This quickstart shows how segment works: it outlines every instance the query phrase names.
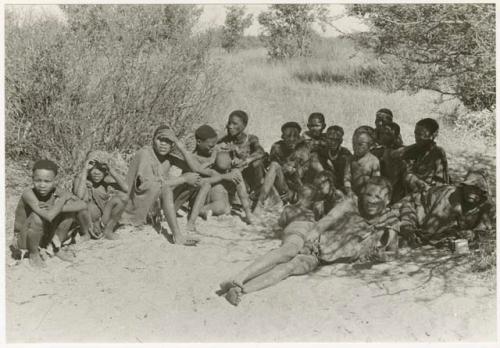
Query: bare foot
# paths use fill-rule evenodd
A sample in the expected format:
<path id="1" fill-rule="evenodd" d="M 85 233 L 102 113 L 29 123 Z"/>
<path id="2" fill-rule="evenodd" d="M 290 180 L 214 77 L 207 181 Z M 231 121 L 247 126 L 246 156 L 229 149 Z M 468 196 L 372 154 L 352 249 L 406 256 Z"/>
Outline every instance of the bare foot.
<path id="1" fill-rule="evenodd" d="M 88 233 L 84 235 L 81 235 L 79 241 L 81 242 L 85 242 L 90 241 L 91 237 L 89 233 Z"/>
<path id="2" fill-rule="evenodd" d="M 256 225 L 261 221 L 253 214 L 251 214 L 245 217 L 245 222 L 246 222 L 251 225 Z"/>
<path id="3" fill-rule="evenodd" d="M 238 286 L 234 286 L 226 293 L 225 297 L 228 302 L 235 306 L 236 306 L 240 303 L 241 299 L 241 297 L 243 294 L 242 289 Z"/>
<path id="4" fill-rule="evenodd" d="M 64 261 L 69 262 L 73 262 L 75 258 L 75 257 L 74 253 L 68 250 L 60 249 L 56 254 L 55 252 L 55 256 Z"/>
<path id="5" fill-rule="evenodd" d="M 196 246 L 199 241 L 199 239 L 193 236 L 187 236 L 181 235 L 183 236 L 179 236 L 175 237 L 174 235 L 174 243 L 179 245 L 190 246 Z"/>
<path id="6" fill-rule="evenodd" d="M 119 239 L 118 235 L 116 233 L 112 232 L 105 232 L 104 235 L 105 239 L 111 240 L 115 240 Z"/>
<path id="7" fill-rule="evenodd" d="M 220 289 L 216 291 L 216 294 L 220 296 L 224 295 L 225 294 L 232 288 L 236 286 L 242 288 L 242 286 L 240 283 L 233 280 L 229 280 L 231 281 L 225 281 L 221 283 L 220 284 Z"/>
<path id="8" fill-rule="evenodd" d="M 253 209 L 253 214 L 256 216 L 261 216 L 264 212 L 264 206 L 263 204 L 259 202 L 256 206 L 254 210 Z"/>
<path id="9" fill-rule="evenodd" d="M 31 256 L 30 254 L 29 264 L 33 267 L 39 269 L 47 267 L 46 263 L 43 260 L 40 255 L 41 254 L 32 254 Z"/>

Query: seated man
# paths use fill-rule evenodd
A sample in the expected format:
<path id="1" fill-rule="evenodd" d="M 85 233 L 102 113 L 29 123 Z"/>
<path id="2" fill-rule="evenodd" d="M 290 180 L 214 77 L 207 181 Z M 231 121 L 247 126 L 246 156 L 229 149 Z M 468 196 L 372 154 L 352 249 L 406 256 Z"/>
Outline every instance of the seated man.
<path id="1" fill-rule="evenodd" d="M 287 122 L 281 126 L 282 139 L 272 145 L 269 158 L 270 164 L 264 179 L 264 183 L 260 192 L 257 205 L 255 210 L 256 214 L 262 211 L 266 199 L 274 186 L 284 203 L 293 200 L 293 193 L 287 183 L 293 175 L 293 170 L 289 171 L 293 166 L 293 157 L 295 154 L 295 149 L 300 140 L 301 126 L 295 122 Z"/>
<path id="2" fill-rule="evenodd" d="M 216 152 L 215 150 L 218 138 L 216 131 L 210 125 L 202 125 L 196 129 L 194 134 L 196 143 L 193 153 L 193 159 L 197 161 L 201 167 L 205 169 L 208 168 L 214 164 Z M 193 202 L 199 189 L 199 187 L 187 184 L 177 186 L 174 190 L 175 204 L 175 210 L 178 211 L 180 207 L 189 201 L 192 206 Z M 186 162 L 185 165 L 181 168 L 184 174 L 191 171 Z M 218 173 L 214 172 L 210 175 L 215 175 Z"/>
<path id="3" fill-rule="evenodd" d="M 405 148 L 399 145 L 398 137 L 400 133 L 400 128 L 398 124 L 394 123 L 389 123 L 380 127 L 378 131 L 379 141 L 379 145 L 370 151 L 379 159 L 381 175 L 390 181 L 392 188 L 391 204 L 400 201 L 405 195 L 405 191 L 403 181 L 403 175 L 405 170 L 405 166 L 401 158 L 401 154 Z"/>
<path id="4" fill-rule="evenodd" d="M 401 238 L 412 247 L 422 244 L 430 244 L 438 246 L 445 246 L 452 240 L 456 238 L 465 238 L 471 241 L 478 237 L 479 232 L 491 230 L 492 224 L 489 216 L 492 204 L 489 198 L 489 192 L 486 171 L 479 169 L 471 169 L 467 174 L 461 184 L 457 186 L 451 185 L 445 185 L 433 187 L 426 191 L 419 193 L 414 193 L 404 198 L 401 203 Z"/>
<path id="5" fill-rule="evenodd" d="M 344 131 L 342 127 L 335 125 L 327 128 L 325 139 L 326 146 L 311 154 L 311 166 L 316 174 L 325 170 L 329 171 L 332 173 L 335 180 L 334 184 L 336 188 L 344 192 L 345 191 L 344 182 L 344 177 L 347 165 L 352 161 L 352 155 L 349 150 L 342 146 Z"/>
<path id="6" fill-rule="evenodd" d="M 234 305 L 239 303 L 242 295 L 265 288 L 275 284 L 291 275 L 307 274 L 317 268 L 320 263 L 343 262 L 353 262 L 359 259 L 368 259 L 375 256 L 384 261 L 384 254 L 386 250 L 393 251 L 397 249 L 397 234 L 399 226 L 399 212 L 390 210 L 388 206 L 391 190 L 390 184 L 386 179 L 379 177 L 373 177 L 368 180 L 362 190 L 359 200 L 349 197 L 337 205 L 326 215 L 316 223 L 311 223 L 312 217 L 304 212 L 296 212 L 290 209 L 292 217 L 300 217 L 300 220 L 292 220 L 285 229 L 283 242 L 280 248 L 273 250 L 259 258 L 252 264 L 239 273 L 220 285 L 219 295 L 225 294 L 228 301 Z M 307 192 L 302 192 L 300 206 L 311 207 L 310 196 Z M 283 215 L 289 214 L 284 211 Z"/>
<path id="7" fill-rule="evenodd" d="M 383 131 L 384 126 L 393 123 L 393 114 L 391 110 L 386 108 L 382 108 L 376 112 L 375 127 L 376 125 L 375 132 L 375 140 L 376 144 L 381 145 L 381 138 Z M 401 135 L 399 133 L 395 141 L 395 146 L 399 147 L 403 146 L 403 143 Z"/>
<path id="8" fill-rule="evenodd" d="M 174 202 L 174 188 L 185 183 L 198 187 L 201 179 L 200 174 L 210 175 L 211 171 L 201 166 L 186 149 L 169 126 L 163 125 L 157 128 L 154 133 L 152 146 L 146 146 L 137 152 L 130 165 L 126 180 L 129 190 L 129 200 L 122 217 L 122 223 L 129 223 L 137 226 L 146 223 L 146 218 L 157 202 L 159 200 L 175 243 L 183 245 L 195 245 L 198 241 L 193 236 L 187 238 L 181 231 L 178 224 Z M 182 168 L 184 162 L 171 154 L 174 145 L 178 148 L 192 172 L 185 173 L 178 177 L 168 175 L 172 164 Z"/>
<path id="9" fill-rule="evenodd" d="M 203 183 L 197 195 L 189 216 L 187 228 L 189 230 L 195 231 L 195 221 L 199 215 L 205 218 L 209 215 L 217 216 L 231 213 L 230 196 L 237 194 L 239 198 L 245 213 L 246 222 L 254 224 L 255 220 L 250 208 L 250 203 L 244 182 L 241 173 L 238 169 L 231 170 L 231 158 L 229 152 L 218 151 L 215 158 L 215 162 L 210 168 L 220 174 L 203 179 Z"/>
<path id="10" fill-rule="evenodd" d="M 346 167 L 344 175 L 344 184 L 346 195 L 359 195 L 361 189 L 369 178 L 377 176 L 380 176 L 380 164 L 378 159 L 369 151 L 372 149 L 374 142 L 371 132 L 363 130 L 363 125 L 354 132 L 353 139 L 353 150 L 354 154 L 350 162 Z"/>
<path id="11" fill-rule="evenodd" d="M 87 161 L 80 175 L 75 178 L 73 188 L 74 194 L 87 203 L 87 210 L 80 212 L 91 226 L 90 230 L 95 239 L 103 236 L 108 239 L 115 239 L 118 237 L 112 232 L 117 222 L 110 217 L 117 215 L 122 210 L 127 201 L 128 188 L 126 182 L 117 173 L 114 168 L 110 167 L 107 163 L 102 163 L 94 159 Z"/>
<path id="12" fill-rule="evenodd" d="M 406 164 L 406 172 L 404 179 L 407 192 L 416 192 L 425 190 L 432 186 L 446 184 L 450 183 L 448 175 L 448 165 L 445 151 L 440 147 L 436 145 L 435 140 L 438 134 L 439 128 L 438 122 L 431 118 L 426 118 L 416 122 L 415 133 L 415 144 L 405 148 L 402 157 Z"/>
<path id="13" fill-rule="evenodd" d="M 61 249 L 62 243 L 68 239 L 70 229 L 77 218 L 76 214 L 86 209 L 86 203 L 67 192 L 56 189 L 56 181 L 58 169 L 54 162 L 47 160 L 38 160 L 33 167 L 33 187 L 26 190 L 22 195 L 15 212 L 14 232 L 15 244 L 11 248 L 18 258 L 23 258 L 27 253 L 31 265 L 38 268 L 46 266 L 39 252 L 39 248 L 53 247 L 54 254 L 64 260 L 69 260 L 70 256 Z M 80 221 L 83 235 L 88 236 L 89 225 L 85 221 Z"/>
<path id="14" fill-rule="evenodd" d="M 222 138 L 219 142 L 221 150 L 230 152 L 233 162 L 233 168 L 239 168 L 242 172 L 243 178 L 248 188 L 248 190 L 256 199 L 264 180 L 265 173 L 264 160 L 266 153 L 260 144 L 257 136 L 245 133 L 245 129 L 248 123 L 248 116 L 246 112 L 239 110 L 235 110 L 229 116 L 227 126 L 227 135 Z"/>

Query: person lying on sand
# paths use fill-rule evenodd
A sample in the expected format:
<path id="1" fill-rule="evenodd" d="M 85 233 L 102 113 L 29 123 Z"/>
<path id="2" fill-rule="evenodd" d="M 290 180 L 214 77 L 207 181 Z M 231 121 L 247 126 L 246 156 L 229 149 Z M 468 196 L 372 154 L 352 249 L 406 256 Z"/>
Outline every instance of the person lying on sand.
<path id="1" fill-rule="evenodd" d="M 68 239 L 71 227 L 77 219 L 76 214 L 87 209 L 86 204 L 69 192 L 56 189 L 58 168 L 56 164 L 49 160 L 38 160 L 33 167 L 33 187 L 26 190 L 22 195 L 17 206 L 15 213 L 14 231 L 15 241 L 12 249 L 21 259 L 28 255 L 31 265 L 38 268 L 47 266 L 40 255 L 40 248 L 52 247 L 56 256 L 66 261 L 71 261 L 73 255 L 62 249 L 62 243 Z M 85 221 L 81 221 L 81 230 L 84 237 L 88 236 L 89 227 Z"/>
<path id="2" fill-rule="evenodd" d="M 395 252 L 397 248 L 397 233 L 399 229 L 399 211 L 394 211 L 388 208 L 391 187 L 389 182 L 384 178 L 380 177 L 372 177 L 365 184 L 358 200 L 354 197 L 348 197 L 335 206 L 329 213 L 317 222 L 313 223 L 312 217 L 304 212 L 297 215 L 285 229 L 283 234 L 284 238 L 280 248 L 273 250 L 258 259 L 239 273 L 220 284 L 219 295 L 224 295 L 231 304 L 238 305 L 243 295 L 275 284 L 291 275 L 306 274 L 313 271 L 322 263 L 345 262 L 353 262 L 357 260 L 369 260 L 374 258 L 379 261 L 387 260 L 387 251 Z M 312 206 L 307 186 L 298 206 Z M 284 211 L 282 216 L 287 217 L 289 213 Z"/>
<path id="3" fill-rule="evenodd" d="M 217 152 L 214 164 L 209 167 L 220 175 L 215 175 L 209 178 L 204 178 L 203 182 L 194 202 L 188 221 L 187 230 L 195 230 L 195 221 L 199 215 L 206 219 L 209 215 L 217 216 L 231 213 L 230 196 L 237 194 L 245 213 L 245 221 L 251 224 L 255 224 L 256 220 L 251 211 L 250 202 L 244 181 L 241 172 L 237 169 L 231 169 L 231 157 L 229 153 L 221 150 Z"/>
<path id="4" fill-rule="evenodd" d="M 258 216 L 262 211 L 265 202 L 274 186 L 285 204 L 291 201 L 296 194 L 290 188 L 289 183 L 294 180 L 293 176 L 296 172 L 293 168 L 293 158 L 295 155 L 297 145 L 301 140 L 300 134 L 302 129 L 299 124 L 295 122 L 287 122 L 281 126 L 282 135 L 281 140 L 274 143 L 271 148 L 269 158 L 270 163 L 267 169 L 267 172 L 264 179 L 264 183 L 261 189 L 256 207 L 254 211 Z"/>
<path id="5" fill-rule="evenodd" d="M 457 185 L 445 185 L 433 187 L 426 191 L 412 194 L 404 198 L 399 205 L 401 210 L 401 236 L 405 243 L 413 247 L 422 244 L 431 244 L 437 246 L 449 246 L 450 242 L 457 238 L 464 238 L 472 242 L 476 241 L 480 238 L 482 233 L 490 231 L 492 227 L 490 215 L 493 205 L 490 196 L 486 170 L 482 168 L 472 168 L 466 175 L 462 182 Z"/>
<path id="6" fill-rule="evenodd" d="M 341 145 L 343 141 L 344 131 L 342 127 L 335 125 L 327 128 L 325 139 L 326 145 L 315 152 L 312 152 L 311 157 L 311 166 L 316 174 L 325 170 L 331 172 L 335 180 L 334 184 L 336 188 L 342 190 L 345 194 L 344 180 L 345 172 L 348 165 L 352 159 L 352 153 L 346 148 Z"/>
<path id="7" fill-rule="evenodd" d="M 87 203 L 87 209 L 81 212 L 83 219 L 86 219 L 91 227 L 90 230 L 95 238 L 99 238 L 103 236 L 108 239 L 115 239 L 118 237 L 112 232 L 117 223 L 117 221 L 111 217 L 118 215 L 124 208 L 127 201 L 128 188 L 124 179 L 118 174 L 114 168 L 106 163 L 91 159 L 86 162 L 83 169 L 80 174 L 75 178 L 73 186 L 73 193 L 79 198 Z"/>
<path id="8" fill-rule="evenodd" d="M 311 185 L 304 185 L 299 194 L 299 201 L 295 204 L 285 206 L 278 221 L 279 226 L 283 229 L 281 235 L 282 244 L 278 249 L 272 250 L 259 258 L 250 265 L 220 285 L 219 295 L 224 295 L 231 304 L 238 305 L 242 295 L 269 287 L 290 276 L 308 273 L 318 265 L 315 257 L 311 255 L 298 255 L 306 243 L 313 243 L 308 233 L 314 225 L 314 214 L 312 210 L 316 189 Z"/>
<path id="9" fill-rule="evenodd" d="M 208 177 L 211 172 L 200 165 L 186 149 L 184 145 L 175 135 L 172 129 L 166 125 L 161 125 L 154 132 L 152 145 L 146 146 L 137 152 L 130 165 L 126 180 L 129 190 L 129 200 L 122 217 L 121 223 L 137 225 L 145 224 L 147 215 L 159 199 L 161 208 L 165 216 L 175 244 L 188 245 L 194 245 L 199 241 L 194 237 L 186 237 L 181 231 L 178 224 L 174 202 L 174 188 L 185 183 L 195 186 L 199 186 L 201 178 L 199 173 L 206 173 Z M 182 168 L 183 161 L 171 154 L 174 146 L 180 151 L 192 172 L 185 173 L 178 177 L 168 176 L 172 164 Z"/>
<path id="10" fill-rule="evenodd" d="M 247 113 L 241 110 L 236 110 L 230 113 L 226 127 L 227 131 L 227 135 L 220 139 L 219 143 L 223 151 L 229 151 L 231 155 L 233 168 L 237 168 L 242 171 L 242 175 L 248 189 L 252 196 L 256 199 L 264 180 L 265 173 L 264 160 L 266 153 L 260 144 L 257 136 L 245 132 L 249 118 Z"/>
<path id="11" fill-rule="evenodd" d="M 359 195 L 361 189 L 369 178 L 376 176 L 380 176 L 380 164 L 378 158 L 373 155 L 370 151 L 374 144 L 374 140 L 370 132 L 361 131 L 361 126 L 354 132 L 353 139 L 353 150 L 354 154 L 350 162 L 346 167 L 344 175 L 344 184 L 346 195 Z"/>

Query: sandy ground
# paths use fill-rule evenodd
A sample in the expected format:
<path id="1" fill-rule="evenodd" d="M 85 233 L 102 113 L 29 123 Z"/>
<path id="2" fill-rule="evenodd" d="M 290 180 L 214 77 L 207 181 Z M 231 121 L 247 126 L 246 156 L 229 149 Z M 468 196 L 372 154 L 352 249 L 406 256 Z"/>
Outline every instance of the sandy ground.
<path id="1" fill-rule="evenodd" d="M 245 226 L 236 215 L 197 221 L 202 241 L 198 247 L 182 247 L 173 245 L 149 226 L 136 230 L 126 227 L 119 230 L 120 239 L 116 241 L 101 240 L 71 245 L 77 257 L 73 264 L 54 258 L 47 260 L 48 267 L 42 271 L 34 271 L 26 261 L 16 262 L 6 254 L 6 329 L 8 342 L 101 342 L 268 341 L 496 341 L 496 281 L 494 272 L 470 273 L 468 258 L 433 249 L 406 250 L 397 261 L 378 265 L 342 264 L 325 266 L 311 275 L 290 278 L 271 288 L 244 296 L 240 306 L 234 307 L 214 293 L 221 281 L 280 243 L 266 231 L 277 217 L 270 215 L 263 226 L 257 229 Z M 23 188 L 30 184 L 24 167 L 8 165 L 7 170 L 7 244 L 12 240 L 13 212 Z M 450 160 L 450 167 L 462 168 L 461 164 L 472 159 L 458 156 Z M 494 157 L 481 156 L 494 172 Z M 180 219 L 182 227 L 186 219 Z"/>
<path id="2" fill-rule="evenodd" d="M 27 261 L 19 262 L 9 261 L 7 268 L 7 342 L 73 342 L 238 341 L 483 341 L 496 340 L 496 296 L 494 278 L 467 272 L 467 259 L 455 257 L 446 252 L 424 249 L 404 253 L 399 260 L 380 265 L 333 265 L 323 267 L 314 274 L 287 279 L 276 286 L 245 296 L 239 307 L 234 307 L 215 294 L 219 283 L 228 275 L 246 265 L 256 257 L 280 244 L 263 230 L 250 229 L 233 216 L 200 221 L 198 225 L 203 241 L 197 248 L 170 245 L 165 238 L 148 226 L 138 230 L 123 228 L 119 230 L 120 240 L 114 241 L 99 240 L 71 246 L 77 255 L 75 264 L 67 263 L 55 258 L 47 260 L 48 267 L 39 273 L 31 269 Z"/>

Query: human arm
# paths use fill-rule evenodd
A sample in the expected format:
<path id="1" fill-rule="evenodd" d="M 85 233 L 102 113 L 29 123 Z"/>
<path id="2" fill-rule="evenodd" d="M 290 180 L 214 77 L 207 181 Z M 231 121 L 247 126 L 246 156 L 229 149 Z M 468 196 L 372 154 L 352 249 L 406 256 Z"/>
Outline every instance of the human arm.
<path id="1" fill-rule="evenodd" d="M 125 180 L 117 173 L 115 169 L 108 164 L 106 164 L 108 175 L 113 179 L 116 184 L 117 185 L 114 185 L 116 188 L 124 193 L 128 193 L 129 189 Z"/>
<path id="2" fill-rule="evenodd" d="M 191 171 L 195 172 L 204 176 L 211 176 L 217 173 L 212 169 L 204 166 L 196 159 L 192 153 L 188 151 L 182 142 L 177 138 L 171 140 L 173 140 L 176 146 L 181 153 L 187 165 Z M 172 156 L 172 164 L 177 165 L 175 162 L 181 159 L 178 159 Z"/>
<path id="3" fill-rule="evenodd" d="M 380 167 L 380 163 L 379 159 L 374 156 L 373 160 L 371 174 L 372 172 L 371 177 L 378 176 L 382 175 L 381 174 Z"/>
<path id="4" fill-rule="evenodd" d="M 29 206 L 33 211 L 35 213 L 43 219 L 49 222 L 53 222 L 51 221 L 60 214 L 64 205 L 72 196 L 70 193 L 65 193 L 60 197 L 57 198 L 54 203 L 50 208 L 45 205 L 40 203 L 34 192 L 31 189 L 24 192 L 21 198 L 27 206 Z"/>
<path id="5" fill-rule="evenodd" d="M 84 166 L 82 170 L 76 178 L 75 177 L 73 188 L 73 192 L 77 197 L 81 199 L 85 199 L 87 194 L 87 179 L 88 173 L 92 166 L 90 162 L 92 161 L 87 161 Z"/>

